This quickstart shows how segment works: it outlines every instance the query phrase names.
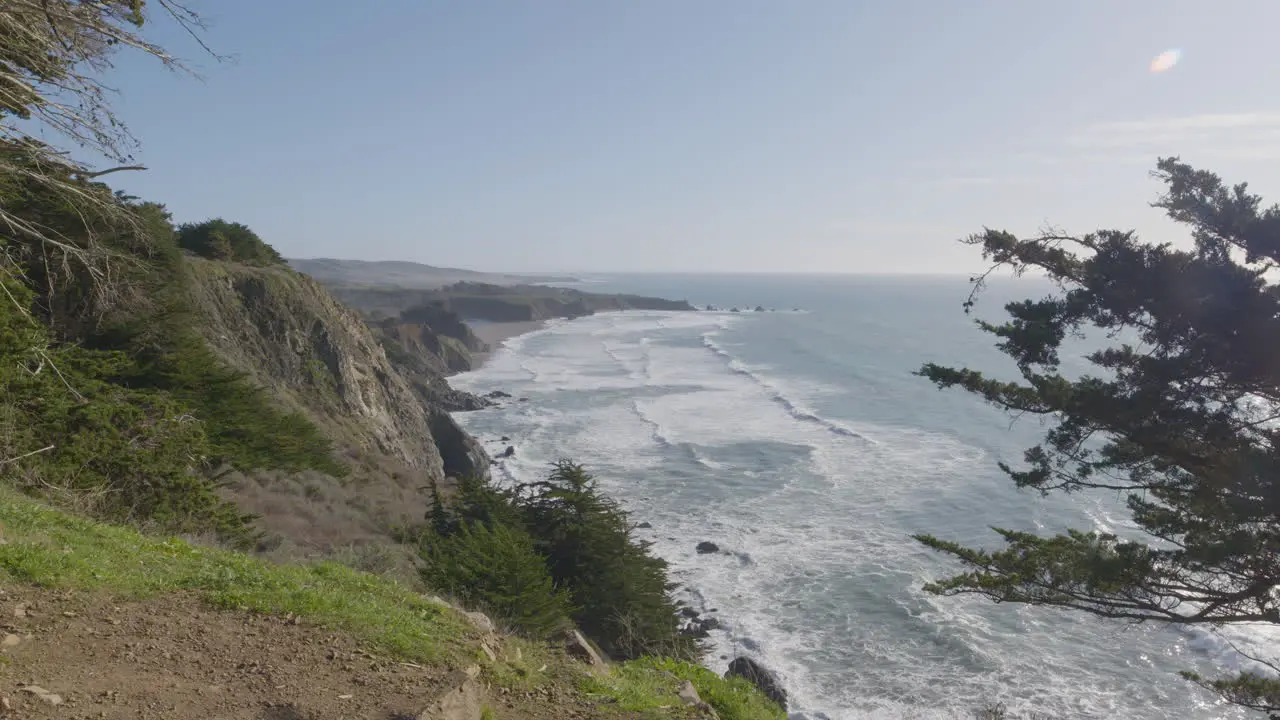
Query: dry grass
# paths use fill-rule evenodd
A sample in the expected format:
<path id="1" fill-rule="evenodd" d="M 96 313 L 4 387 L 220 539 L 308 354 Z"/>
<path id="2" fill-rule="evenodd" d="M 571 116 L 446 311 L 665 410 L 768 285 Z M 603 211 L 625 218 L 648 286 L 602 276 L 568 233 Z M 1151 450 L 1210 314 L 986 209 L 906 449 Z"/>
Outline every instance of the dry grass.
<path id="1" fill-rule="evenodd" d="M 232 474 L 223 494 L 245 512 L 259 516 L 254 525 L 265 534 L 258 551 L 276 561 L 327 559 L 360 570 L 415 585 L 419 583 L 415 550 L 396 541 L 400 531 L 421 525 L 430 507 L 430 496 L 420 472 L 403 466 L 398 470 L 357 467 L 350 478 L 340 479 L 317 472 L 289 473 L 260 471 Z"/>

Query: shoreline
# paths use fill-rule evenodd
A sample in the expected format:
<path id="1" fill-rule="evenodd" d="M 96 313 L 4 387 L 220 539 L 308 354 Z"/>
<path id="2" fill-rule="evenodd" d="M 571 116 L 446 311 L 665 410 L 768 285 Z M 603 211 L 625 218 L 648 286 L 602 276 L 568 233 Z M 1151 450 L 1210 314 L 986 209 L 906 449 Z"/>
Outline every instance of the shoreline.
<path id="1" fill-rule="evenodd" d="M 700 591 L 685 582 L 680 582 L 686 592 L 684 597 L 672 596 L 677 603 L 680 635 L 707 642 L 699 656 L 691 662 L 721 676 L 737 662 L 746 661 L 768 673 L 771 682 L 781 685 L 775 670 L 763 664 L 758 654 L 738 646 L 724 618 L 715 607 L 711 607 Z M 491 349 L 487 352 L 472 354 L 472 369 L 476 370 L 485 365 L 507 340 L 541 330 L 564 320 L 559 318 L 542 320 L 501 322 L 478 320 L 464 321 L 473 333 Z M 499 458 L 501 448 L 518 446 L 520 441 L 496 430 L 478 434 L 473 428 L 466 430 L 492 458 Z M 604 494 L 617 503 L 635 524 L 635 509 L 628 507 L 614 494 Z M 677 566 L 671 558 L 650 550 L 653 557 L 661 559 L 674 571 Z M 722 640 L 731 641 L 732 649 L 719 642 L 711 640 L 713 631 L 724 633 Z M 653 529 L 652 523 L 644 522 L 635 527 Z M 489 386 L 488 391 L 512 389 L 499 386 Z M 507 402 L 494 403 L 499 408 L 508 406 Z M 515 400 L 508 394 L 507 400 Z"/>
<path id="2" fill-rule="evenodd" d="M 472 370 L 479 369 L 498 351 L 506 340 L 543 329 L 548 325 L 548 321 L 542 320 L 503 322 L 477 321 L 468 320 L 464 321 L 474 335 L 490 349 L 486 352 L 471 352 L 472 362 Z"/>

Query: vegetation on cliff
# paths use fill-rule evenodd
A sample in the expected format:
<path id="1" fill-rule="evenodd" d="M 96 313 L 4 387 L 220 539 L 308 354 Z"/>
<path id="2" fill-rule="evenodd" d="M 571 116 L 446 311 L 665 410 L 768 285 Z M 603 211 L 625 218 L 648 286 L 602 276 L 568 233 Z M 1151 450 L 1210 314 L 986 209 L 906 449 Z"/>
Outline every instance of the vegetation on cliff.
<path id="1" fill-rule="evenodd" d="M 340 285 L 329 285 L 335 295 L 353 307 L 374 318 L 394 317 L 407 310 L 425 307 L 442 308 L 464 319 L 497 322 L 515 322 L 556 318 L 573 318 L 606 311 L 639 310 L 689 311 L 695 308 L 685 301 L 621 294 L 597 294 L 568 288 L 534 285 L 504 286 L 465 282 L 434 290 L 408 289 L 385 286 L 352 287 Z"/>
<path id="2" fill-rule="evenodd" d="M 67 254 L 52 255 L 43 239 L 21 233 L 0 237 L 0 284 L 5 292 L 0 307 L 0 352 L 12 360 L 0 366 L 0 411 L 6 430 L 0 438 L 5 473 L 23 488 L 79 503 L 107 517 L 153 522 L 187 530 L 210 530 L 246 538 L 245 518 L 217 496 L 215 473 L 223 468 L 314 469 L 341 475 L 343 467 L 330 456 L 328 441 L 301 416 L 276 409 L 261 390 L 218 360 L 197 333 L 197 313 L 190 300 L 189 278 L 165 208 L 114 195 L 104 185 L 67 177 L 59 180 L 96 203 L 78 209 L 43 183 L 12 183 L 0 189 L 0 205 L 14 218 L 56 230 Z M 79 252 L 101 254 L 103 264 L 80 264 L 65 256 Z"/>
<path id="3" fill-rule="evenodd" d="M 130 139 L 104 99 L 109 90 L 90 71 L 108 67 L 112 48 L 132 48 L 172 63 L 165 51 L 134 34 L 150 8 L 160 7 L 192 30 L 200 19 L 172 0 L 12 1 L 0 11 L 0 283 L 0 528 L 0 579 L 15 584 L 98 592 L 114 598 L 190 593 L 217 607 L 287 615 L 354 636 L 402 660 L 463 668 L 479 661 L 493 683 L 510 687 L 568 687 L 607 706 L 642 703 L 646 712 L 683 717 L 695 712 L 677 697 L 680 674 L 694 675 L 725 718 L 779 717 L 763 696 L 743 695 L 735 685 L 678 663 L 597 670 L 595 677 L 551 645 L 502 638 L 513 653 L 493 654 L 495 636 L 453 608 L 394 582 L 331 564 L 274 564 L 233 551 L 203 547 L 153 533 L 207 534 L 245 546 L 257 535 L 242 507 L 229 500 L 233 475 L 269 470 L 290 478 L 353 476 L 355 494 L 370 495 L 388 478 L 418 490 L 423 479 L 440 480 L 448 453 L 458 467 L 480 465 L 469 449 L 442 454 L 432 434 L 450 418 L 422 406 L 361 321 L 308 279 L 282 266 L 274 250 L 243 225 L 219 219 L 175 228 L 163 206 L 116 193 L 93 178 L 134 166 L 95 172 L 28 135 L 18 120 L 38 119 L 92 151 L 126 161 Z M 580 468 L 509 506 L 512 522 L 472 523 L 452 532 L 441 514 L 441 551 L 479 577 L 462 550 L 508 545 L 511 571 L 498 579 L 562 601 L 548 616 L 589 622 L 625 656 L 660 645 L 658 631 L 676 622 L 662 563 L 630 540 L 624 514 L 597 494 Z M 120 524 L 111 526 L 49 508 L 30 494 Z M 632 617 L 625 636 L 603 613 Z M 340 448 L 353 467 L 335 458 L 335 436 L 353 443 Z M 399 465 L 385 473 L 370 466 L 386 460 Z M 265 488 L 277 476 L 256 476 Z"/>
<path id="4" fill-rule="evenodd" d="M 183 249 L 208 259 L 231 261 L 251 265 L 263 266 L 283 264 L 285 259 L 247 226 L 241 223 L 227 221 L 219 218 L 197 223 L 184 223 L 177 229 L 177 243 Z"/>
<path id="5" fill-rule="evenodd" d="M 434 509 L 428 530 L 421 539 L 427 564 L 423 575 L 428 584 L 455 592 L 531 634 L 545 636 L 573 623 L 612 657 L 628 659 L 650 654 L 691 658 L 698 652 L 696 643 L 681 634 L 665 561 L 649 553 L 650 544 L 634 538 L 626 513 L 596 489 L 594 479 L 582 467 L 569 461 L 555 464 L 545 480 L 503 491 L 484 481 L 464 478 L 459 484 L 457 497 L 448 508 L 441 504 Z M 485 572 L 485 568 L 504 568 L 505 581 Z"/>
<path id="6" fill-rule="evenodd" d="M 451 607 L 395 582 L 330 563 L 279 565 L 240 553 L 195 545 L 176 538 L 144 535 L 130 528 L 101 524 L 54 510 L 0 487 L 0 520 L 5 542 L 0 544 L 0 579 L 8 588 L 28 584 L 57 590 L 101 593 L 122 600 L 172 597 L 174 593 L 194 595 L 215 608 L 273 614 L 299 620 L 329 638 L 334 632 L 346 633 L 370 649 L 407 663 L 453 667 L 479 664 L 484 681 L 506 692 L 494 693 L 505 700 L 527 695 L 520 717 L 566 717 L 547 697 L 573 698 L 577 707 L 605 717 L 695 717 L 697 713 L 677 696 L 682 680 L 690 680 L 723 720 L 780 720 L 785 714 L 749 685 L 738 679 L 724 679 L 705 669 L 672 660 L 646 659 L 593 672 L 552 646 L 515 637 L 495 638 Z M 0 663 L 0 675 L 13 671 L 13 667 Z M 216 664 L 216 658 L 206 658 L 206 668 Z"/>
<path id="7" fill-rule="evenodd" d="M 919 372 L 942 388 L 960 387 L 1005 410 L 1055 420 L 1042 443 L 1025 451 L 1025 467 L 1000 466 L 1018 486 L 1047 492 L 1099 490 L 1123 493 L 1133 523 L 1147 533 L 1144 539 L 1078 530 L 1050 537 L 998 528 L 1004 549 L 982 551 L 924 534 L 919 540 L 962 561 L 967 572 L 928 586 L 938 594 L 975 593 L 1003 602 L 1019 602 L 1078 610 L 1103 617 L 1215 628 L 1239 624 L 1280 625 L 1280 489 L 1277 485 L 1280 395 L 1280 290 L 1273 271 L 1280 260 L 1280 206 L 1265 207 L 1244 185 L 1228 186 L 1217 176 L 1170 158 L 1159 161 L 1157 175 L 1168 187 L 1156 205 L 1191 231 L 1192 247 L 1143 243 L 1132 232 L 1100 231 L 1078 237 L 1050 234 L 1024 240 L 993 229 L 970 238 L 997 267 L 1044 272 L 1058 287 L 1055 295 L 1007 304 L 1010 322 L 979 324 L 1017 364 L 1023 382 L 1003 382 L 974 370 L 925 365 Z M 1188 676 L 1233 703 L 1280 716 L 1280 682 L 1275 675 L 1246 672 L 1219 678 Z M 1060 354 L 1067 338 L 1088 337 L 1091 329 L 1109 342 L 1087 356 L 1099 373 L 1071 379 L 1060 371 Z M 1255 656 L 1255 661 L 1280 673 L 1280 660 Z"/>

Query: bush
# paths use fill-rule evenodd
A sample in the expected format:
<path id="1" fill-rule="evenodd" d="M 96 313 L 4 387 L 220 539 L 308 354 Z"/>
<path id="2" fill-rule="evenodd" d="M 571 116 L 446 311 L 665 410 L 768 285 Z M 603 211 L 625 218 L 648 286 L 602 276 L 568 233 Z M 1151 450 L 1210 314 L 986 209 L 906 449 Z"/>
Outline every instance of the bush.
<path id="1" fill-rule="evenodd" d="M 700 698 L 712 707 L 721 720 L 785 720 L 786 714 L 778 705 L 767 698 L 752 684 L 741 678 L 723 678 L 707 668 L 673 659 L 645 657 L 613 667 L 608 675 L 593 675 L 584 679 L 582 689 L 589 694 L 607 696 L 620 710 L 641 713 L 646 718 L 681 702 L 675 697 L 682 680 L 692 683 Z"/>
<path id="2" fill-rule="evenodd" d="M 42 226 L 61 237 L 58 253 L 21 235 L 0 238 L 0 425 L 0 456 L 6 476 L 21 487 L 111 519 L 158 525 L 182 533 L 214 532 L 238 543 L 250 543 L 247 519 L 218 497 L 216 481 L 205 472 L 221 465 L 241 469 L 317 470 L 340 475 L 346 469 L 332 458 L 330 442 L 303 416 L 278 412 L 264 392 L 220 362 L 198 332 L 201 319 L 191 299 L 188 271 L 169 215 L 161 205 L 137 202 L 100 184 L 84 183 L 79 190 L 95 200 L 96 213 L 69 206 L 65 198 L 38 184 L 12 182 L 0 188 L 0 203 L 14 216 Z M 268 258 L 275 252 L 253 251 L 248 237 L 240 237 L 248 257 Z"/>
<path id="3" fill-rule="evenodd" d="M 671 600 L 665 561 L 648 553 L 650 545 L 633 539 L 625 512 L 597 491 L 592 477 L 575 463 L 557 462 L 546 481 L 524 485 L 512 492 L 499 490 L 486 482 L 472 478 L 460 480 L 453 506 L 447 510 L 437 498 L 424 544 L 424 559 L 437 564 L 442 553 L 471 552 L 466 543 L 480 543 L 474 536 L 480 529 L 528 539 L 530 552 L 541 562 L 553 586 L 567 591 L 570 618 L 610 656 L 625 659 L 653 653 L 690 658 L 697 652 L 696 642 L 680 635 L 676 604 Z M 469 591 L 477 593 L 475 600 L 512 593 L 513 587 L 475 572 L 448 567 L 448 574 L 434 569 L 424 580 L 467 601 Z M 459 546 L 458 536 L 472 535 Z"/>
<path id="4" fill-rule="evenodd" d="M 520 504 L 527 527 L 558 585 L 569 588 L 578 611 L 573 615 L 580 628 L 611 656 L 625 659 L 654 654 L 689 656 L 695 651 L 695 643 L 679 634 L 679 623 L 664 560 L 649 553 L 650 543 L 635 540 L 625 512 L 613 501 L 597 491 L 593 477 L 579 465 L 564 460 L 554 465 L 547 481 L 525 485 L 521 488 Z"/>
<path id="5" fill-rule="evenodd" d="M 424 556 L 428 566 L 423 570 L 423 579 L 429 585 L 454 596 L 467 605 L 480 608 L 531 636 L 545 638 L 567 627 L 570 608 L 567 592 L 555 588 L 542 557 L 538 555 L 528 534 L 518 528 L 501 524 L 490 526 L 480 522 L 465 522 L 454 534 L 430 541 Z"/>
<path id="6" fill-rule="evenodd" d="M 242 223 L 230 222 L 219 218 L 197 223 L 185 223 L 178 228 L 178 243 L 181 248 L 208 259 L 232 261 L 250 265 L 265 266 L 281 264 L 285 262 L 283 257 L 248 227 Z"/>
<path id="7" fill-rule="evenodd" d="M 109 518 L 157 523 L 180 532 L 215 532 L 227 539 L 248 542 L 246 519 L 216 495 L 212 482 L 192 471 L 209 450 L 204 429 L 173 396 L 163 392 L 132 389 L 105 380 L 129 365 L 132 360 L 121 352 L 94 350 L 54 343 L 43 326 L 22 309 L 32 301 L 31 290 L 9 278 L 0 278 L 5 297 L 0 303 L 0 385 L 0 459 L 6 460 L 6 474 L 19 488 L 51 494 L 56 499 Z"/>

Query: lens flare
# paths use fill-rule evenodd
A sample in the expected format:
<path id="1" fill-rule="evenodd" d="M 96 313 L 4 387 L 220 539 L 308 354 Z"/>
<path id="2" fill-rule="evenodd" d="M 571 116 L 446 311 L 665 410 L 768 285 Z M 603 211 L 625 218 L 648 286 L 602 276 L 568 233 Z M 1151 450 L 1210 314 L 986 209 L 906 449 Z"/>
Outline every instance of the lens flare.
<path id="1" fill-rule="evenodd" d="M 1181 52 L 1176 49 L 1171 49 L 1162 53 L 1153 59 L 1150 64 L 1150 73 L 1160 73 L 1165 72 L 1173 68 L 1179 60 Z"/>

